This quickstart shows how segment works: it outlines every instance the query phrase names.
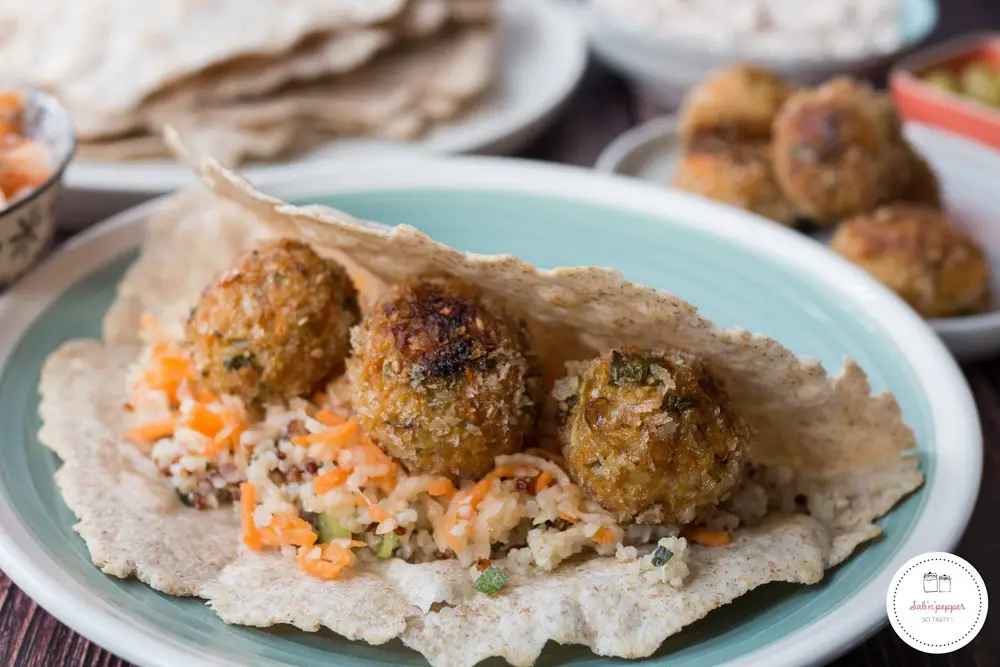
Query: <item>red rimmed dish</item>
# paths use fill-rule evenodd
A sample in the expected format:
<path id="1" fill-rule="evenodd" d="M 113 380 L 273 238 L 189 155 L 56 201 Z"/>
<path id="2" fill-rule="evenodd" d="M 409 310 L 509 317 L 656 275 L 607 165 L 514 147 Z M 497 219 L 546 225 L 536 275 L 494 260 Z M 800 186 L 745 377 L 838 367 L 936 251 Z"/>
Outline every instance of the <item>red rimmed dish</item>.
<path id="1" fill-rule="evenodd" d="M 923 80 L 921 76 L 933 70 L 957 71 L 964 66 L 981 60 L 992 66 L 1000 77 L 1000 32 L 986 32 L 963 36 L 928 49 L 920 51 L 900 61 L 890 75 L 890 87 L 897 110 L 906 119 L 940 127 L 1000 149 L 1000 107 L 994 107 L 962 94 L 941 89 Z"/>

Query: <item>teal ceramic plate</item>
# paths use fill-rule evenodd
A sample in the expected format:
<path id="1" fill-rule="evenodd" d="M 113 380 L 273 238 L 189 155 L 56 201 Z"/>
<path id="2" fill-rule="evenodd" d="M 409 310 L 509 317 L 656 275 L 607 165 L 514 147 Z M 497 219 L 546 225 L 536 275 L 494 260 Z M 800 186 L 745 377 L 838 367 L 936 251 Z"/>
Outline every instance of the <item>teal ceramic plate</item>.
<path id="1" fill-rule="evenodd" d="M 870 544 L 816 586 L 767 585 L 670 639 L 647 663 L 677 667 L 699 665 L 801 665 L 824 661 L 863 639 L 885 621 L 884 595 L 895 568 L 918 553 L 951 549 L 963 530 L 979 488 L 981 441 L 974 404 L 957 366 L 925 324 L 880 286 L 810 241 L 748 215 L 658 187 L 563 167 L 481 158 L 437 162 L 408 157 L 392 165 L 360 162 L 271 190 L 297 202 L 319 202 L 387 223 L 407 222 L 458 248 L 480 252 L 511 252 L 545 267 L 577 264 L 619 266 L 630 279 L 679 293 L 719 322 L 774 336 L 799 353 L 816 357 L 832 370 L 849 354 L 869 372 L 876 390 L 892 389 L 917 437 L 927 484 L 880 522 L 886 535 Z M 67 624 L 112 651 L 146 666 L 424 664 L 422 658 L 396 642 L 377 647 L 349 642 L 330 634 L 312 634 L 280 628 L 268 631 L 226 626 L 198 601 L 165 597 L 138 583 L 104 576 L 94 567 L 51 478 L 60 461 L 36 442 L 39 370 L 46 356 L 66 339 L 98 335 L 100 319 L 111 301 L 116 282 L 134 257 L 149 204 L 111 219 L 67 246 L 0 300 L 0 422 L 3 426 L 0 481 L 0 564 L 16 583 Z M 538 664 L 607 665 L 624 662 L 595 656 L 584 648 L 551 645 Z"/>

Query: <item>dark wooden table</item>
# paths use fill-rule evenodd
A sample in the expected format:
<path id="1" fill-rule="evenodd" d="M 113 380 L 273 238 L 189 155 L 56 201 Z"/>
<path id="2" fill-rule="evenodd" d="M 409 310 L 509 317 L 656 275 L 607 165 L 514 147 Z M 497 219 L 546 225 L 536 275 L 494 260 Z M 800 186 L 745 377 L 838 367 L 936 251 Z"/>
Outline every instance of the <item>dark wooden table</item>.
<path id="1" fill-rule="evenodd" d="M 625 83 L 599 66 L 594 65 L 557 125 L 522 154 L 526 158 L 548 160 L 590 167 L 603 147 L 621 132 L 655 114 L 656 110 L 633 97 Z M 82 638 L 41 609 L 0 571 L 0 666 L 35 667 L 126 667 L 130 664 Z M 995 592 L 1000 581 L 1000 527 L 994 514 L 1000 510 L 1000 359 L 964 366 L 964 371 L 977 400 L 985 440 L 984 473 L 977 506 L 968 529 L 956 551 L 979 569 L 988 588 Z M 832 664 L 837 667 L 896 665 L 908 666 L 941 665 L 992 667 L 1000 664 L 1000 611 L 993 611 L 977 639 L 965 648 L 946 656 L 925 655 L 908 647 L 887 627 Z M 989 29 L 1000 30 L 1000 0 L 941 0 L 944 9 L 940 26 L 931 39 L 937 41 L 971 30 Z"/>

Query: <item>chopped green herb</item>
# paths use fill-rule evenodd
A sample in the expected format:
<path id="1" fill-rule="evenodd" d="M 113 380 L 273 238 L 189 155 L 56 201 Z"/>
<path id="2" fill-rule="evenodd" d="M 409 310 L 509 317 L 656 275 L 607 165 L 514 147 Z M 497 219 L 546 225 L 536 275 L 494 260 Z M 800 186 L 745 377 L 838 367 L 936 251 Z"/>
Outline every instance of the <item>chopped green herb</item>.
<path id="1" fill-rule="evenodd" d="M 650 369 L 650 359 L 637 354 L 612 351 L 609 368 L 609 379 L 612 386 L 634 385 L 643 383 L 649 375 Z"/>
<path id="2" fill-rule="evenodd" d="M 350 539 L 352 535 L 351 531 L 341 525 L 340 519 L 328 513 L 324 512 L 319 514 L 316 520 L 317 526 L 318 539 L 319 543 L 326 544 L 330 543 L 334 539 L 339 539 L 343 538 Z"/>
<path id="3" fill-rule="evenodd" d="M 384 536 L 383 536 L 375 551 L 376 555 L 380 558 L 386 559 L 390 558 L 398 543 L 398 536 L 394 533 L 390 533 Z"/>
<path id="4" fill-rule="evenodd" d="M 243 368 L 248 366 L 257 369 L 255 357 L 251 352 L 242 352 L 224 360 L 223 365 L 227 370 L 234 371 L 238 371 Z"/>
<path id="5" fill-rule="evenodd" d="M 507 582 L 509 577 L 495 567 L 490 566 L 479 576 L 473 585 L 474 589 L 487 595 L 495 595 Z"/>
<path id="6" fill-rule="evenodd" d="M 685 410 L 695 406 L 697 402 L 695 398 L 691 396 L 680 396 L 667 394 L 664 398 L 662 405 L 662 410 L 670 412 L 677 412 Z"/>
<path id="7" fill-rule="evenodd" d="M 674 554 L 662 545 L 657 547 L 652 556 L 652 564 L 657 567 L 661 567 L 667 564 Z"/>
<path id="8" fill-rule="evenodd" d="M 603 465 L 601 459 L 596 459 L 586 464 L 588 468 L 593 469 L 601 468 Z"/>

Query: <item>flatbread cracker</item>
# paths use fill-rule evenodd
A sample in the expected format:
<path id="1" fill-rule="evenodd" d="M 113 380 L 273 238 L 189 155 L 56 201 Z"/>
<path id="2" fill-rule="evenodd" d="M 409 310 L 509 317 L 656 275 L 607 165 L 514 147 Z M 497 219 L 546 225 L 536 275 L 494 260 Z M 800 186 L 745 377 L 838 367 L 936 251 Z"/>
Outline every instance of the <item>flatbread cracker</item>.
<path id="1" fill-rule="evenodd" d="M 307 35 L 369 25 L 394 18 L 405 8 L 407 0 L 214 0 L 192 3 L 187 0 L 159 0 L 154 3 L 138 3 L 133 0 L 86 0 L 67 4 L 59 0 L 40 0 L 22 3 L 9 17 L 0 53 L 7 77 L 50 90 L 66 105 L 82 139 L 119 133 L 130 130 L 131 114 L 147 96 L 170 84 L 222 62 L 247 54 L 277 54 L 287 52 Z"/>
<path id="2" fill-rule="evenodd" d="M 341 77 L 292 86 L 269 97 L 203 107 L 195 111 L 184 109 L 151 109 L 146 120 L 148 130 L 156 132 L 169 125 L 175 127 L 189 144 L 206 153 L 216 155 L 227 165 L 237 165 L 249 159 L 266 159 L 300 152 L 336 137 L 360 136 L 399 141 L 412 140 L 422 135 L 432 123 L 452 119 L 488 88 L 494 68 L 496 36 L 489 28 L 464 28 L 429 42 L 423 42 L 388 54 L 356 72 Z M 140 137 L 129 137 L 120 144 L 114 141 L 83 146 L 83 155 L 89 158 L 111 157 L 115 159 L 135 155 L 148 157 L 158 139 L 149 141 Z"/>
<path id="3" fill-rule="evenodd" d="M 872 522 L 923 482 L 916 460 L 904 455 L 916 444 L 890 395 L 872 396 L 864 373 L 849 360 L 838 375 L 830 378 L 818 363 L 798 358 L 772 339 L 717 327 L 699 316 L 694 307 L 666 293 L 625 282 L 617 271 L 596 268 L 536 269 L 513 257 L 464 254 L 435 242 L 411 227 L 366 223 L 325 207 L 295 207 L 262 194 L 212 160 L 192 154 L 169 132 L 168 139 L 219 196 L 189 193 L 175 197 L 153 223 L 141 259 L 126 276 L 105 326 L 107 343 L 73 342 L 51 358 L 42 377 L 44 441 L 66 460 L 59 483 L 97 563 L 118 576 L 136 575 L 164 590 L 201 595 L 225 622 L 264 627 L 280 623 L 311 631 L 326 627 L 349 638 L 379 644 L 397 637 L 439 667 L 469 667 L 490 656 L 502 656 L 513 665 L 532 665 L 548 641 L 583 644 L 602 655 L 636 658 L 651 655 L 667 636 L 762 584 L 777 581 L 811 584 L 880 530 Z M 240 534 L 231 509 L 198 512 L 165 502 L 172 492 L 168 479 L 148 473 L 151 466 L 120 434 L 125 367 L 139 350 L 126 333 L 143 310 L 179 324 L 183 317 L 179 303 L 190 304 L 210 277 L 242 250 L 267 235 L 301 237 L 325 255 L 350 257 L 349 272 L 366 271 L 365 292 L 417 273 L 445 271 L 495 293 L 528 314 L 534 326 L 549 333 L 548 344 L 595 350 L 611 345 L 676 346 L 699 352 L 726 379 L 736 405 L 761 432 L 754 462 L 789 467 L 794 473 L 784 492 L 805 496 L 809 514 L 771 512 L 760 525 L 738 528 L 729 547 L 688 546 L 689 576 L 682 587 L 652 586 L 613 557 L 577 556 L 550 573 L 523 566 L 512 556 L 495 563 L 513 575 L 501 594 L 491 597 L 474 592 L 469 571 L 454 560 L 418 564 L 363 558 L 354 572 L 330 582 L 315 580 L 277 553 L 251 553 L 235 547 Z M 116 503 L 120 492 L 102 484 L 71 480 L 129 480 L 134 468 L 137 482 L 122 482 L 144 512 L 155 512 L 156 547 Z M 185 268 L 197 266 L 195 275 L 174 285 L 177 255 L 197 246 L 211 248 L 217 253 L 204 267 L 186 257 Z M 193 525 L 208 526 L 216 543 L 205 545 L 205 534 L 191 535 Z"/>

